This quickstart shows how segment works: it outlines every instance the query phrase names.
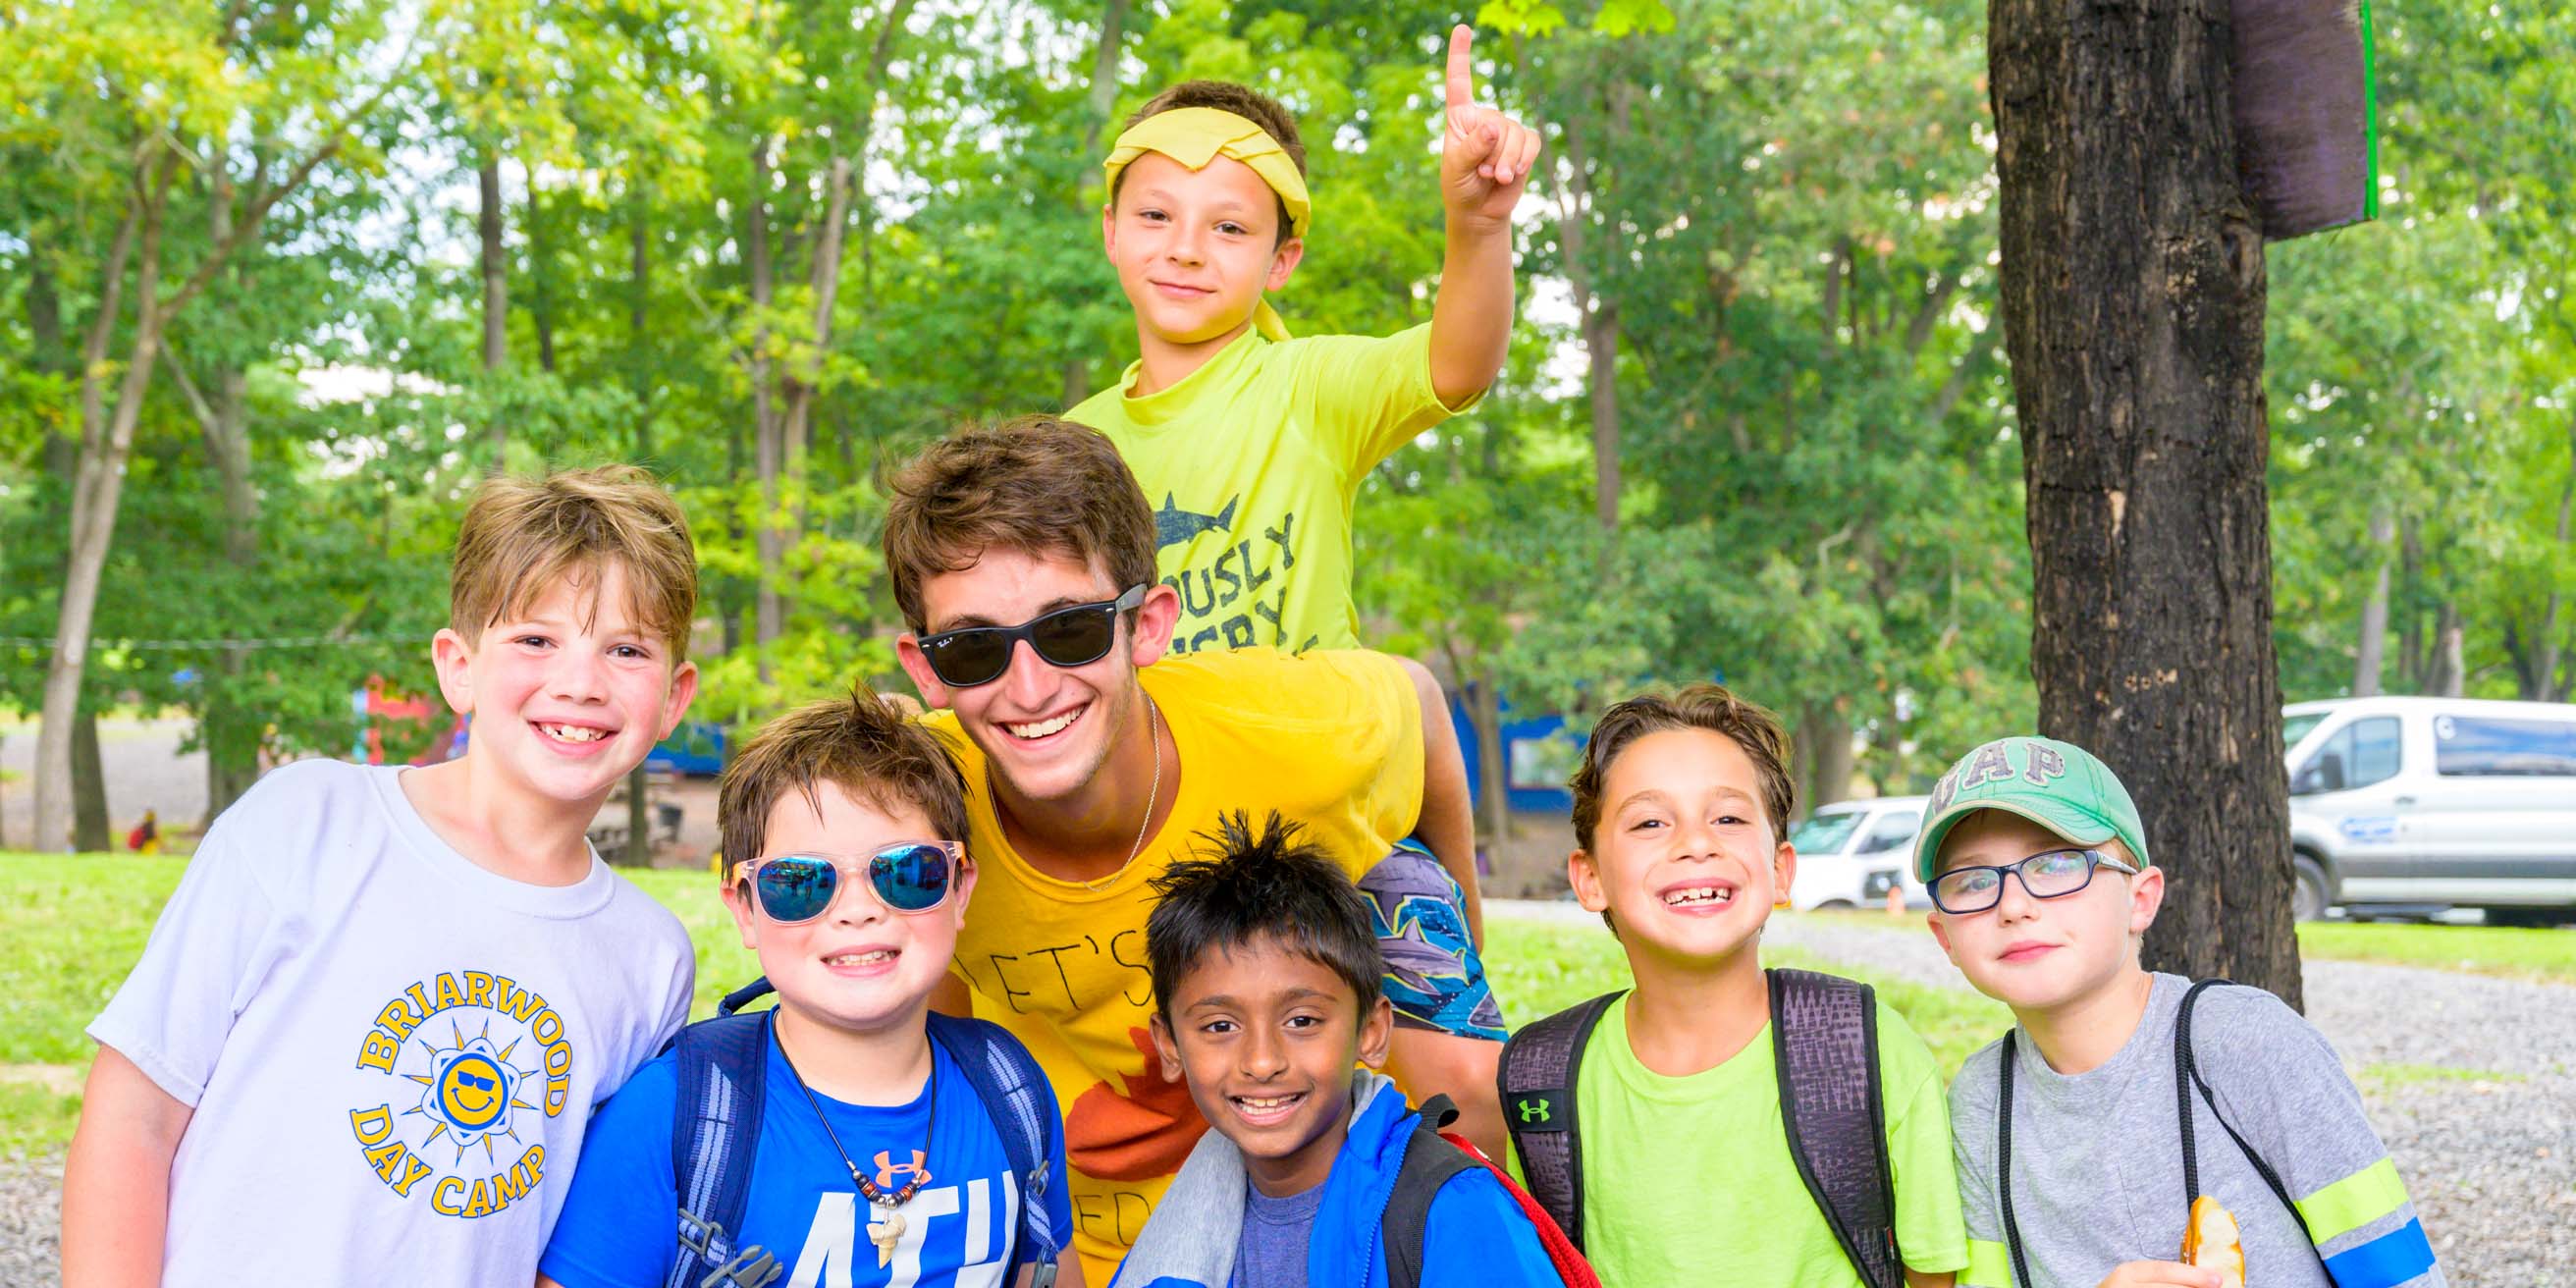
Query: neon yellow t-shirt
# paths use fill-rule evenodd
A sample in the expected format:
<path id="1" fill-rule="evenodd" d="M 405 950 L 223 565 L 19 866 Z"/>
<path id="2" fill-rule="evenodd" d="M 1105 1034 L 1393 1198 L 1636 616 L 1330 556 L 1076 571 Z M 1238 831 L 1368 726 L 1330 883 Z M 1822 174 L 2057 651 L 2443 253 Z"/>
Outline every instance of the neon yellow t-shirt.
<path id="1" fill-rule="evenodd" d="M 1796 1288 L 1859 1288 L 1861 1282 L 1802 1180 L 1787 1145 L 1779 1104 L 1771 1031 L 1767 1025 L 1738 1054 L 1712 1069 L 1678 1078 L 1659 1074 L 1640 1064 L 1628 1040 L 1625 1001 L 1607 1007 L 1587 1043 L 1576 1083 L 1583 1166 L 1584 1251 L 1603 1282 L 1629 1288 L 1736 1283 Z M 1928 1048 L 1897 1013 L 1880 1003 L 1877 1024 L 1883 1101 L 1896 1203 L 1895 1228 L 1903 1262 L 1914 1270 L 1935 1274 L 1965 1268 L 1968 1255 L 1942 1080 Z"/>
<path id="2" fill-rule="evenodd" d="M 924 717 L 957 751 L 968 789 L 969 849 L 979 865 L 978 882 L 951 968 L 975 990 L 975 1014 L 1002 1025 L 1028 1046 L 1046 1071 L 1063 1108 L 1076 1240 L 1088 1283 L 1104 1284 L 1206 1125 L 1183 1084 L 1163 1080 L 1148 1036 L 1153 1004 L 1143 930 L 1154 898 L 1147 881 L 1198 846 L 1221 812 L 1279 810 L 1358 879 L 1415 825 L 1422 795 L 1422 742 L 1419 700 L 1409 677 L 1386 655 L 1355 651 L 1321 651 L 1298 656 L 1249 649 L 1162 660 L 1138 673 L 1170 727 L 1181 765 L 1172 812 L 1132 864 L 1098 892 L 1036 872 L 1004 839 L 989 796 L 985 759 L 943 710 Z"/>
<path id="3" fill-rule="evenodd" d="M 1184 610 L 1171 645 L 1176 652 L 1255 646 L 1297 651 L 1358 646 L 1351 568 L 1352 509 L 1365 474 L 1405 442 L 1459 410 L 1443 406 L 1431 385 L 1428 323 L 1388 337 L 1320 336 L 1273 342 L 1250 330 L 1180 382 L 1142 398 L 1126 397 L 1142 367 L 1131 363 L 1117 383 L 1071 408 L 1065 418 L 1100 430 L 1117 445 L 1156 511 L 1158 574 L 1178 590 Z"/>

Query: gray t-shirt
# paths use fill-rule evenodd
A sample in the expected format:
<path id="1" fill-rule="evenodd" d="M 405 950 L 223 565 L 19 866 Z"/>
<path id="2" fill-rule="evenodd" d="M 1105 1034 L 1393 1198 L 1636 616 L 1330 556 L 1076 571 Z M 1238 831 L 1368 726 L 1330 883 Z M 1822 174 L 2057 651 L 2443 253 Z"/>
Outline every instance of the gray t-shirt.
<path id="1" fill-rule="evenodd" d="M 1272 1199 L 1249 1185 L 1232 1281 L 1233 1288 L 1308 1288 L 1308 1254 L 1311 1231 L 1326 1186 L 1319 1184 L 1298 1194 Z"/>
<path id="2" fill-rule="evenodd" d="M 2221 986 L 2204 991 L 2193 1008 L 2193 1058 L 2225 1121 L 2276 1172 L 2318 1241 L 2314 1246 L 2197 1093 L 2192 1104 L 2200 1187 L 2230 1210 L 2241 1227 L 2249 1281 L 2270 1288 L 2431 1288 L 2444 1282 L 2409 1198 L 2336 1054 L 2317 1031 L 2273 994 L 2250 987 Z M 2159 973 L 2140 1026 L 2118 1053 L 2097 1069 L 2071 1076 L 2051 1071 L 2026 1033 L 2016 1032 L 2011 1201 L 2033 1288 L 2095 1285 L 2121 1262 L 2177 1259 L 2186 1222 L 2173 1035 L 2188 980 Z M 1961 1285 L 2010 1288 L 2015 1282 L 1996 1193 L 2001 1042 L 1973 1054 L 1950 1089 L 1951 1122 L 1972 1259 Z"/>

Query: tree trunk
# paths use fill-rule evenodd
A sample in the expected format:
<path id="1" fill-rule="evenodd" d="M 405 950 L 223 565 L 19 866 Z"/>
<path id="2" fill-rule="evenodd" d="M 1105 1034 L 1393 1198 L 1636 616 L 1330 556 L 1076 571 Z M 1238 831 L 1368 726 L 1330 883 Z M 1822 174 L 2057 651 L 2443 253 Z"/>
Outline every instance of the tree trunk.
<path id="1" fill-rule="evenodd" d="M 503 243 L 503 219 L 500 168 L 497 150 L 486 148 L 477 172 L 479 189 L 478 231 L 483 288 L 482 345 L 482 368 L 487 373 L 500 371 L 506 363 L 507 261 Z M 497 417 L 489 429 L 496 467 L 502 463 L 507 436 L 507 426 Z"/>
<path id="2" fill-rule="evenodd" d="M 1568 178 L 1560 210 L 1559 235 L 1566 275 L 1581 323 L 1586 355 L 1590 420 L 1595 458 L 1595 521 L 1604 531 L 1616 531 L 1622 487 L 1616 381 L 1618 314 L 1616 300 L 1595 291 L 1596 282 L 1587 255 L 1592 184 L 1588 170 L 1590 141 L 1571 117 L 1563 126 Z"/>
<path id="3" fill-rule="evenodd" d="M 635 458 L 638 464 L 649 460 L 651 452 L 651 380 L 643 358 L 649 347 L 647 308 L 650 287 L 646 207 L 639 198 L 634 201 L 630 229 L 630 258 L 628 359 L 631 378 L 630 393 L 635 403 Z M 650 781 L 645 765 L 639 761 L 628 777 L 628 837 L 624 860 L 629 866 L 648 867 L 652 859 Z"/>
<path id="4" fill-rule="evenodd" d="M 71 774 L 74 803 L 70 844 L 73 851 L 95 853 L 113 851 L 115 841 L 110 822 L 96 710 L 85 704 L 78 710 L 72 729 Z"/>
<path id="5" fill-rule="evenodd" d="M 1500 728 L 1500 688 L 1490 673 L 1469 685 L 1467 696 L 1472 708 L 1472 720 L 1475 731 L 1479 778 L 1484 790 L 1479 812 L 1478 833 L 1491 845 L 1511 836 L 1509 799 L 1510 773 Z M 1453 675 L 1458 673 L 1453 662 Z"/>
<path id="6" fill-rule="evenodd" d="M 2434 642 L 2435 651 L 2428 689 L 2433 696 L 2456 698 L 2463 695 L 2465 681 L 2464 630 L 2455 602 L 2447 599 L 2439 604 Z"/>
<path id="7" fill-rule="evenodd" d="M 1803 811 L 1809 814 L 1819 807 L 1849 798 L 1854 765 L 1853 729 L 1850 723 L 1830 700 L 1807 704 L 1801 721 L 1800 740 L 1807 743 L 1812 750 L 1811 777 Z"/>
<path id="8" fill-rule="evenodd" d="M 764 685 L 772 679 L 771 647 L 781 632 L 783 612 L 776 583 L 786 538 L 779 521 L 781 506 L 782 422 L 774 406 L 768 339 L 768 312 L 775 298 L 768 215 L 771 167 L 768 138 L 755 143 L 752 155 L 752 191 L 746 206 L 748 233 L 746 249 L 751 305 L 757 312 L 750 365 L 754 401 L 755 465 L 761 505 L 754 532 L 758 562 L 754 637 L 758 677 Z"/>
<path id="9" fill-rule="evenodd" d="M 36 844 L 45 851 L 61 844 L 72 823 L 73 721 L 79 708 L 94 615 L 119 504 L 126 463 L 163 327 L 159 290 L 163 214 L 176 159 L 156 149 L 138 167 L 138 177 L 151 176 L 138 187 L 103 274 L 100 304 L 85 346 L 81 382 L 82 437 L 71 499 L 69 551 L 44 693 L 36 767 Z M 104 384 L 129 246 L 134 249 L 136 308 L 130 349 L 112 412 L 106 407 Z"/>
<path id="10" fill-rule="evenodd" d="M 528 203 L 525 232 L 530 286 L 532 328 L 537 346 L 540 370 L 551 374 L 557 370 L 550 278 L 551 270 L 547 255 L 541 198 L 534 170 L 531 165 L 527 170 Z"/>
<path id="11" fill-rule="evenodd" d="M 1101 144 L 1118 89 L 1118 63 L 1130 0 L 1105 0 L 1089 81 L 1082 156 L 1087 159 L 1101 155 Z M 1065 358 L 1061 374 L 1061 406 L 1069 410 L 1092 392 L 1090 356 L 1078 350 Z M 1073 201 L 1077 217 L 1093 214 L 1083 204 L 1082 194 L 1092 170 L 1077 170 Z"/>
<path id="12" fill-rule="evenodd" d="M 2381 693 L 2392 575 L 2390 545 L 2395 535 L 2394 517 L 2383 507 L 2370 515 L 2368 530 L 2374 568 L 2373 588 L 2363 608 L 2357 642 L 2355 675 L 2352 691 L 2354 696 L 2372 696 Z"/>
<path id="13" fill-rule="evenodd" d="M 2152 859 L 2173 876 L 2144 951 L 2150 967 L 2255 984 L 2301 1004 L 2272 610 L 2262 369 L 2266 283 L 2261 235 L 2240 192 L 2230 101 L 2225 1 L 2146 0 L 2114 6 L 1990 0 L 1988 30 L 1992 105 L 1998 129 L 2002 314 L 2023 438 L 2034 583 L 2033 661 L 2042 730 L 2102 755 L 2140 804 Z"/>

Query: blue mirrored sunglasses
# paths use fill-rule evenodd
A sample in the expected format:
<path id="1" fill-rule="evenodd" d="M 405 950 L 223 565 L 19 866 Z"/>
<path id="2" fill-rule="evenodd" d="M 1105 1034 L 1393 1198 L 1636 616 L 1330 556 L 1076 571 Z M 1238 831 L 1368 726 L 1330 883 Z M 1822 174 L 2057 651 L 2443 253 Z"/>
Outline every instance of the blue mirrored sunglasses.
<path id="1" fill-rule="evenodd" d="M 762 913 L 775 923 L 792 925 L 817 919 L 829 910 L 846 873 L 842 859 L 814 854 L 790 854 L 743 861 L 734 866 L 734 881 L 749 883 L 754 901 Z M 903 841 L 881 847 L 864 859 L 865 878 L 879 901 L 892 911 L 908 914 L 926 912 L 942 905 L 953 887 L 957 868 L 963 857 L 963 845 L 952 841 Z"/>

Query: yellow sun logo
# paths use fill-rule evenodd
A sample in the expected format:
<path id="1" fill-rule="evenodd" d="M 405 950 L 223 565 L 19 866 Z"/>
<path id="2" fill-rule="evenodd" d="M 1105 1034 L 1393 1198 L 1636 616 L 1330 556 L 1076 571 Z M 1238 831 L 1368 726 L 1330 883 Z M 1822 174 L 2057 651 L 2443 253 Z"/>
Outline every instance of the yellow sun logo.
<path id="1" fill-rule="evenodd" d="M 454 1046 L 442 1049 L 416 1037 L 429 1059 L 429 1073 L 402 1075 L 424 1086 L 420 1104 L 404 1111 L 404 1115 L 423 1115 L 436 1124 L 422 1143 L 423 1148 L 445 1135 L 454 1143 L 459 1161 L 470 1147 L 481 1144 L 489 1160 L 498 1157 L 492 1138 L 499 1135 L 518 1141 L 511 1119 L 512 1109 L 538 1109 L 517 1099 L 518 1089 L 536 1069 L 518 1069 L 508 1061 L 518 1042 L 496 1050 L 490 1043 L 488 1022 L 483 1033 L 472 1039 L 463 1038 L 460 1027 L 451 1025 Z"/>

